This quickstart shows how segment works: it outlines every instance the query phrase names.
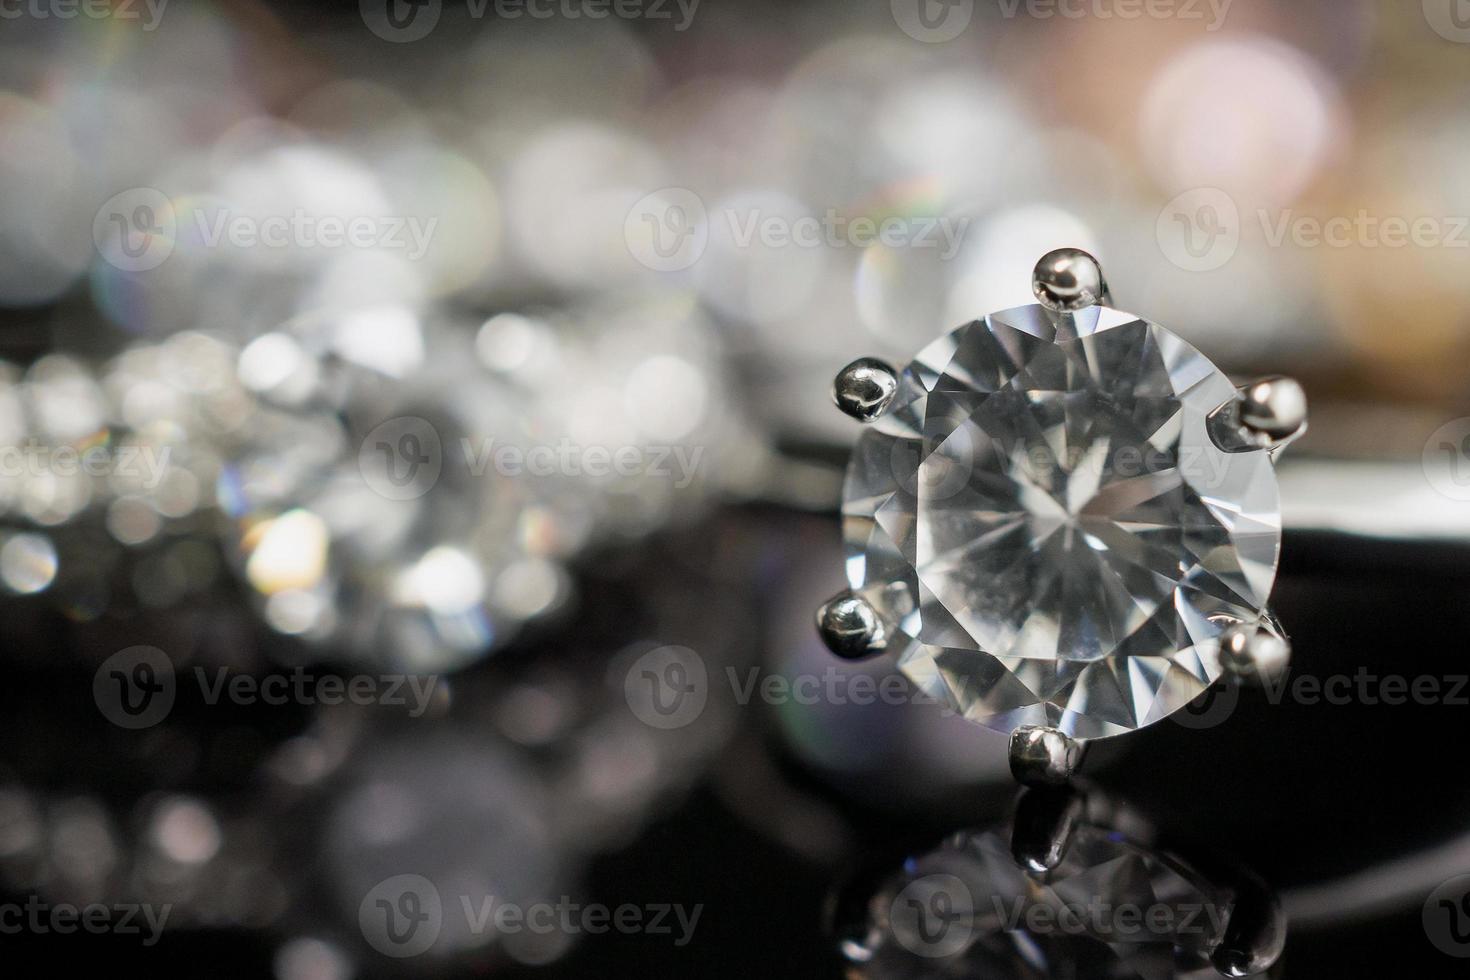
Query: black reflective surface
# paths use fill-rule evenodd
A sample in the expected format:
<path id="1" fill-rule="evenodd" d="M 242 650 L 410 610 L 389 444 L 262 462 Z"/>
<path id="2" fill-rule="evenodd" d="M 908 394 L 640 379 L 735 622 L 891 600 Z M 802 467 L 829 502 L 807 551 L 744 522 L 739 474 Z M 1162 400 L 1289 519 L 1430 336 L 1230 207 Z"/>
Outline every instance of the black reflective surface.
<path id="1" fill-rule="evenodd" d="M 162 790 L 206 799 L 228 828 L 238 819 L 271 829 L 257 844 L 290 913 L 220 929 L 208 921 L 184 924 L 151 947 L 130 936 L 5 936 L 5 949 L 42 955 L 60 970 L 101 962 L 175 975 L 264 976 L 283 942 L 302 931 L 339 938 L 367 975 L 588 975 L 1115 976 L 1070 946 L 1025 962 L 1032 973 L 1004 973 L 975 946 L 970 959 L 855 962 L 840 951 L 852 932 L 853 888 L 875 895 L 902 856 L 924 855 L 955 832 L 1006 826 L 1017 796 L 1000 763 L 976 756 L 988 733 L 967 742 L 942 718 L 938 737 L 914 729 L 937 722 L 935 705 L 810 706 L 752 694 L 741 703 L 748 670 L 796 678 L 788 647 L 815 643 L 809 620 L 790 611 L 828 588 L 836 537 L 831 519 L 750 507 L 662 539 L 642 559 L 592 562 L 582 575 L 587 608 L 579 621 L 551 626 L 530 645 L 455 680 L 453 705 L 428 727 L 389 716 L 352 735 L 347 762 L 328 779 L 293 791 L 263 779 L 259 767 L 312 723 L 299 709 L 237 709 L 229 724 L 196 725 L 187 703 L 146 748 L 107 729 L 72 670 L 43 655 L 39 637 L 69 650 L 85 646 L 86 635 L 45 614 L 6 623 L 7 642 L 26 651 L 4 692 L 5 782 L 24 784 L 56 804 L 84 796 L 114 813 L 124 859 L 137 859 L 144 846 L 134 813 Z M 1292 680 L 1284 692 L 1231 691 L 1185 721 L 1162 723 L 1117 744 L 1102 743 L 1087 761 L 1087 778 L 1131 841 L 1199 862 L 1201 881 L 1223 868 L 1249 869 L 1293 919 L 1276 976 L 1458 975 L 1464 964 L 1435 946 L 1422 915 L 1431 888 L 1467 870 L 1443 851 L 1426 871 L 1401 864 L 1470 830 L 1470 791 L 1453 764 L 1467 711 L 1455 692 L 1470 624 L 1466 578 L 1453 559 L 1363 542 L 1291 539 L 1277 595 L 1297 648 Z M 355 931 L 353 897 L 396 867 L 426 867 L 517 868 L 527 893 L 575 896 L 578 902 L 701 909 L 688 941 L 650 932 L 583 935 L 544 966 L 516 965 L 492 947 L 430 961 L 376 958 Z M 626 643 L 649 634 L 701 651 L 711 681 L 701 718 L 649 750 L 653 774 L 617 754 L 571 758 L 568 740 L 519 736 L 503 691 L 565 683 L 598 686 Z M 430 849 L 376 859 L 339 830 L 353 793 L 397 779 L 439 814 Z M 569 724 L 606 748 L 631 702 L 612 699 Z M 1439 677 L 1442 703 L 1399 703 L 1385 677 Z M 241 627 L 206 618 L 172 626 L 206 646 L 241 642 Z M 1300 678 L 1355 677 L 1352 698 L 1317 696 Z M 969 753 L 968 769 L 938 766 L 932 753 Z M 7 879 L 24 882 L 25 862 L 10 854 Z M 1002 950 L 1015 957 L 1014 934 L 1001 929 Z M 653 780 L 634 805 L 635 779 Z M 159 624 L 127 623 L 144 638 Z"/>

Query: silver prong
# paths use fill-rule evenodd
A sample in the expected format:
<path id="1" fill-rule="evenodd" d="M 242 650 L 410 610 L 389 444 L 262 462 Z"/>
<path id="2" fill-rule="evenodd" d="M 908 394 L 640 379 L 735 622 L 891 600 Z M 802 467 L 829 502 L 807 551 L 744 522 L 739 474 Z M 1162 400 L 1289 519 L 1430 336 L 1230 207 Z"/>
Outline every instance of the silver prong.
<path id="1" fill-rule="evenodd" d="M 1076 248 L 1060 248 L 1047 253 L 1037 263 L 1034 269 L 1032 283 L 1033 294 L 1042 305 L 1056 312 L 1074 312 L 1094 305 L 1111 303 L 1111 297 L 1099 263 L 1091 254 Z"/>
<path id="2" fill-rule="evenodd" d="M 1284 676 L 1289 666 L 1291 653 L 1288 641 L 1266 619 L 1259 622 L 1235 622 L 1220 635 L 1219 648 L 1220 661 L 1224 672 L 1243 683 L 1256 684 L 1272 684 Z"/>
<path id="3" fill-rule="evenodd" d="M 1307 399 L 1301 385 L 1291 377 L 1273 376 L 1259 379 L 1240 387 L 1240 421 L 1242 428 L 1259 442 L 1273 449 L 1277 449 L 1300 437 L 1307 428 Z"/>
<path id="4" fill-rule="evenodd" d="M 1237 874 L 1230 890 L 1233 894 L 1228 919 L 1220 941 L 1211 954 L 1211 962 L 1217 972 L 1226 977 L 1241 978 L 1263 975 L 1275 965 L 1283 953 L 1288 929 L 1287 921 L 1279 899 L 1272 889 L 1253 874 L 1242 872 Z"/>
<path id="5" fill-rule="evenodd" d="M 834 654 L 844 659 L 855 660 L 876 656 L 884 653 L 888 640 L 887 630 L 877 612 L 866 599 L 846 589 L 823 605 L 817 612 L 817 626 L 823 641 Z"/>
<path id="6" fill-rule="evenodd" d="M 1012 731 L 1009 746 L 1009 762 L 1012 773 L 1018 782 L 1031 786 L 1054 786 L 1065 785 L 1078 769 L 1082 760 L 1084 744 L 1058 729 L 1042 726 L 1023 726 Z"/>
<path id="7" fill-rule="evenodd" d="M 1289 377 L 1269 376 L 1238 387 L 1233 397 L 1211 413 L 1208 422 L 1211 438 L 1219 448 L 1228 453 L 1267 448 L 1273 456 L 1307 431 L 1307 400 L 1301 385 Z"/>
<path id="8" fill-rule="evenodd" d="M 864 357 L 853 361 L 839 372 L 833 383 L 832 396 L 837 407 L 845 413 L 861 422 L 871 422 L 880 416 L 892 402 L 898 387 L 898 375 L 894 368 L 878 358 Z"/>
<path id="9" fill-rule="evenodd" d="M 1012 826 L 1011 855 L 1020 867 L 1035 874 L 1051 871 L 1061 864 L 1072 838 L 1074 828 L 1085 812 L 1083 796 L 1070 787 L 1028 787 L 1020 796 Z"/>

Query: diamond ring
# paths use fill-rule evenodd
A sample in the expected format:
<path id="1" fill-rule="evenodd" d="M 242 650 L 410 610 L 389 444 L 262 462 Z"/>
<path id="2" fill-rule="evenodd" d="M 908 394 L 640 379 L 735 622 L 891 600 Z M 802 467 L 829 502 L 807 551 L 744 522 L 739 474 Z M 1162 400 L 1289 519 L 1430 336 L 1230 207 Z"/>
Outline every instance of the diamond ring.
<path id="1" fill-rule="evenodd" d="M 1196 349 L 1161 326 L 1114 308 L 1098 261 L 1078 249 L 1058 249 L 1039 260 L 1031 284 L 1039 303 L 988 314 L 932 342 L 901 372 L 874 358 L 858 359 L 838 373 L 833 394 L 839 409 L 868 426 L 851 454 L 842 508 L 849 587 L 818 610 L 819 633 L 835 655 L 853 660 L 888 653 L 915 686 L 975 723 L 1009 734 L 1011 771 L 1023 783 L 1064 783 L 1078 767 L 1087 740 L 1122 734 L 1157 722 L 1191 702 L 1217 679 L 1269 680 L 1284 671 L 1290 650 L 1267 606 L 1281 545 L 1281 512 L 1273 456 L 1306 429 L 1306 398 L 1295 380 L 1272 376 L 1238 387 Z"/>

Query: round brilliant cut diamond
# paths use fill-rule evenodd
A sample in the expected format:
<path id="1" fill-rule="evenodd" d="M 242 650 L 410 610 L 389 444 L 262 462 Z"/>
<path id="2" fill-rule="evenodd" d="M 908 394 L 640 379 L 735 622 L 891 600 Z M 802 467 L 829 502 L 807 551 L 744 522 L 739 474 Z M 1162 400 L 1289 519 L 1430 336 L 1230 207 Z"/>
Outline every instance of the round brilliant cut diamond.
<path id="1" fill-rule="evenodd" d="M 1049 725 L 1084 739 L 1114 735 L 1152 724 L 1193 700 L 1219 675 L 1218 636 L 1232 622 L 1259 619 L 1274 578 L 1280 542 L 1280 509 L 1276 479 L 1267 451 L 1241 443 L 1222 449 L 1211 436 L 1211 416 L 1235 397 L 1235 386 L 1197 350 L 1156 324 L 1101 306 L 1065 314 L 1027 305 L 971 322 L 929 345 L 903 373 L 893 406 L 862 436 L 848 470 L 843 507 L 850 584 L 892 625 L 900 669 L 918 686 L 978 723 L 1007 732 L 1021 725 Z"/>

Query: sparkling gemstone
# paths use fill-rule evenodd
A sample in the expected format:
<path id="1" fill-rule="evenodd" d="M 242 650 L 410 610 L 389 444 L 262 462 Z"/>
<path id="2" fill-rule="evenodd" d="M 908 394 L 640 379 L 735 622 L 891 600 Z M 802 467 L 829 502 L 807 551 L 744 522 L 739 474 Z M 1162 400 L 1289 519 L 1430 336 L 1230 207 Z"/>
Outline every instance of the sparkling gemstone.
<path id="1" fill-rule="evenodd" d="M 1194 348 L 1159 326 L 1115 310 L 1095 307 L 1070 315 L 1028 306 L 996 313 L 958 328 L 925 348 L 904 372 L 894 404 L 860 439 L 847 474 L 843 511 L 850 583 L 892 625 L 900 668 L 920 689 L 978 723 L 1004 731 L 1026 724 L 1052 725 L 1079 737 L 1105 737 L 1154 723 L 1196 698 L 1219 675 L 1218 636 L 1231 621 L 1257 619 L 1273 584 L 1280 542 L 1280 495 L 1266 451 L 1212 435 L 1212 414 L 1235 396 L 1232 383 Z"/>

